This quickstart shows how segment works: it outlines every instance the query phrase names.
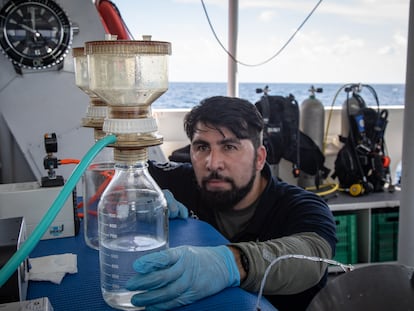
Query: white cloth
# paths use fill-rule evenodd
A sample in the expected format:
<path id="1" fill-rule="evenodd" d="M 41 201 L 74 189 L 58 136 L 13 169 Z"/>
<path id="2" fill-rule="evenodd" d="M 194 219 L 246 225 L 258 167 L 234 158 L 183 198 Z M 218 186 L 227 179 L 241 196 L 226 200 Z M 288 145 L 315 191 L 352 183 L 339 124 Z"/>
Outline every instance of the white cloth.
<path id="1" fill-rule="evenodd" d="M 29 258 L 29 280 L 38 281 L 50 281 L 56 284 L 60 284 L 62 280 L 66 273 L 77 273 L 77 254 L 68 253 L 67 254 L 55 255 L 33 258 Z"/>

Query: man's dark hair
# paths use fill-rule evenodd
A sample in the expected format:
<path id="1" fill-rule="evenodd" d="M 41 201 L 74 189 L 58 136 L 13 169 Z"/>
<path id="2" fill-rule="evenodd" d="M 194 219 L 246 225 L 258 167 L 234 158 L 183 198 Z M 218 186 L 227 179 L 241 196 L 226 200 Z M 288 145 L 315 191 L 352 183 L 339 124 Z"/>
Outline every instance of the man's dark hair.
<path id="1" fill-rule="evenodd" d="M 247 139 L 251 140 L 256 149 L 262 144 L 262 133 L 264 125 L 263 120 L 261 115 L 253 104 L 246 100 L 234 97 L 214 96 L 203 100 L 188 113 L 184 119 L 184 129 L 189 139 L 192 141 L 194 135 L 197 130 L 196 126 L 198 122 L 211 126 L 217 129 L 220 127 L 228 128 L 238 139 Z"/>

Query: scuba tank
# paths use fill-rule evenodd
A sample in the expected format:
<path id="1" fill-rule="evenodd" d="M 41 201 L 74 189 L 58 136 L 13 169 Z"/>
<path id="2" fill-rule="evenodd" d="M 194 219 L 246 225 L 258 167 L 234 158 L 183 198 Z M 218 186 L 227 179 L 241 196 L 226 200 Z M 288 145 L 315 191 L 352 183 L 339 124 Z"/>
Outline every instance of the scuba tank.
<path id="1" fill-rule="evenodd" d="M 305 99 L 300 106 L 300 130 L 305 134 L 309 136 L 319 148 L 323 153 L 324 125 L 325 127 L 325 110 L 323 105 L 321 101 L 316 98 L 315 93 L 322 93 L 324 89 L 320 88 L 315 88 L 312 85 L 309 90 L 310 94 L 309 98 Z M 298 185 L 304 188 L 307 187 L 314 186 L 319 183 L 315 181 L 315 176 L 309 175 L 302 171 L 299 177 Z"/>
<path id="2" fill-rule="evenodd" d="M 309 90 L 310 94 L 309 98 L 303 101 L 300 106 L 300 130 L 311 138 L 322 151 L 323 146 L 323 142 L 325 121 L 324 120 L 325 116 L 325 112 L 324 107 L 321 101 L 316 98 L 315 93 L 319 93 L 324 92 L 322 88 L 315 89 L 313 85 Z"/>
<path id="3" fill-rule="evenodd" d="M 349 135 L 350 129 L 349 118 L 355 118 L 359 113 L 361 108 L 366 108 L 367 106 L 364 100 L 359 94 L 361 90 L 361 85 L 352 85 L 344 90 L 347 92 L 347 97 L 342 105 L 341 116 L 341 136 L 346 139 Z M 351 97 L 348 96 L 351 91 L 352 93 Z"/>

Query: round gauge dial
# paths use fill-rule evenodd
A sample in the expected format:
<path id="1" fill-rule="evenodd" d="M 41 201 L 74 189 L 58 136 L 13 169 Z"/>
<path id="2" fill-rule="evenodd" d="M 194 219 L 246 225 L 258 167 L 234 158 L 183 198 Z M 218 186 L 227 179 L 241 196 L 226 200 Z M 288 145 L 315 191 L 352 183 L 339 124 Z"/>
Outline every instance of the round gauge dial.
<path id="1" fill-rule="evenodd" d="M 4 5 L 0 12 L 0 44 L 4 52 L 15 66 L 23 68 L 40 69 L 45 69 L 56 65 L 62 62 L 69 50 L 72 39 L 72 35 L 71 22 L 61 7 L 55 2 L 51 0 L 11 0 Z"/>

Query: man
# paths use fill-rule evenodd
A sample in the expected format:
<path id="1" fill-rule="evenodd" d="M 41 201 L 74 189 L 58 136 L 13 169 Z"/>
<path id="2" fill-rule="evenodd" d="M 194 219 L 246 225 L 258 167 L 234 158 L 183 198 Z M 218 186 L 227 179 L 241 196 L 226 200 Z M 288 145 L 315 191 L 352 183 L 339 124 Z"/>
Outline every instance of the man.
<path id="1" fill-rule="evenodd" d="M 266 150 L 262 143 L 263 119 L 254 105 L 242 99 L 218 96 L 206 99 L 188 113 L 184 121 L 184 127 L 190 142 L 191 163 L 179 164 L 175 163 L 161 164 L 150 163 L 150 172 L 161 187 L 169 189 L 178 201 L 183 203 L 188 208 L 191 215 L 209 223 L 219 230 L 231 242 L 228 246 L 210 247 L 178 247 L 145 256 L 135 261 L 134 268 L 138 273 L 129 282 L 128 289 L 148 291 L 135 295 L 132 299 L 133 304 L 140 306 L 145 305 L 149 309 L 169 309 L 198 300 L 230 286 L 239 286 L 251 292 L 258 292 L 266 269 L 274 259 L 284 255 L 295 254 L 325 258 L 333 258 L 336 243 L 335 222 L 328 206 L 316 195 L 272 177 L 270 168 L 266 161 Z M 326 282 L 327 266 L 321 262 L 299 259 L 284 259 L 274 265 L 267 278 L 264 293 L 268 300 L 280 310 L 305 310 L 312 298 Z"/>

